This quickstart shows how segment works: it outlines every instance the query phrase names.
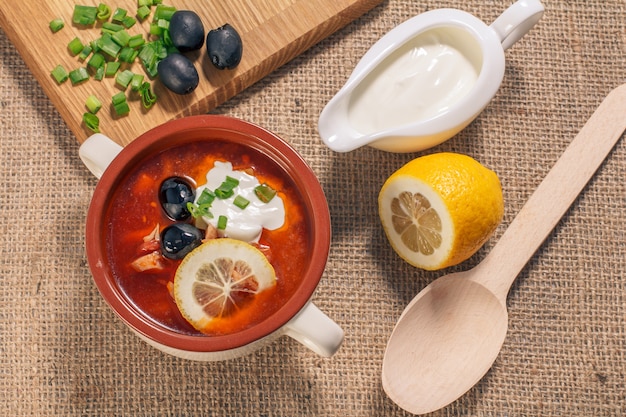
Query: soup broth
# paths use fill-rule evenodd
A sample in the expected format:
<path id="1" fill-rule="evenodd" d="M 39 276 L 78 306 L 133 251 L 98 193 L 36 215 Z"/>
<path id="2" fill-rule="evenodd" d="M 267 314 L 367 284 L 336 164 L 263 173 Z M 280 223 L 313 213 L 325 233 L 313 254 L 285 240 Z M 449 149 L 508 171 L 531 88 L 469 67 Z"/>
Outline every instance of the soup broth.
<path id="1" fill-rule="evenodd" d="M 258 245 L 266 254 L 276 273 L 276 285 L 257 294 L 254 302 L 226 318 L 219 318 L 212 328 L 213 334 L 228 334 L 240 331 L 262 321 L 274 313 L 296 292 L 305 273 L 307 257 L 310 252 L 309 228 L 304 213 L 304 203 L 296 187 L 282 169 L 265 155 L 236 143 L 226 141 L 206 140 L 174 147 L 146 159 L 133 168 L 119 183 L 106 214 L 106 241 L 108 261 L 118 286 L 135 307 L 152 320 L 173 331 L 194 335 L 204 335 L 192 327 L 182 316 L 171 293 L 176 270 L 181 261 L 162 258 L 162 269 L 153 269 L 139 272 L 132 267 L 132 263 L 141 255 L 140 249 L 145 237 L 158 225 L 162 229 L 173 222 L 162 209 L 159 199 L 159 187 L 165 179 L 176 176 L 186 179 L 196 188 L 206 183 L 206 174 L 214 165 L 215 161 L 231 162 L 234 170 L 245 170 L 252 173 L 262 183 L 267 183 L 283 199 L 285 207 L 285 221 L 282 227 L 275 230 L 263 230 Z"/>

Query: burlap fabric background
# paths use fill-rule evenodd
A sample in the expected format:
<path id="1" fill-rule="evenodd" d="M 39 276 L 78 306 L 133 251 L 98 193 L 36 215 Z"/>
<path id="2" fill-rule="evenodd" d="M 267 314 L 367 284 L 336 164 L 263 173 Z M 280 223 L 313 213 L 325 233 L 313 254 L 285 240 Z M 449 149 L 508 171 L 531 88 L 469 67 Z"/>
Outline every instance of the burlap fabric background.
<path id="1" fill-rule="evenodd" d="M 96 183 L 77 157 L 77 142 L 4 34 L 0 33 L 0 410 L 8 416 L 396 416 L 407 415 L 385 396 L 379 379 L 385 344 L 402 309 L 419 290 L 446 271 L 427 273 L 410 267 L 391 251 L 378 221 L 376 201 L 379 188 L 390 173 L 419 154 L 390 154 L 368 148 L 337 155 L 323 146 L 316 133 L 317 118 L 323 106 L 342 85 L 361 56 L 385 32 L 410 17 L 432 8 L 449 7 L 464 9 L 490 23 L 511 3 L 507 1 L 464 0 L 436 1 L 390 0 L 214 111 L 250 120 L 278 133 L 302 153 L 318 175 L 328 197 L 334 229 L 329 265 L 313 300 L 347 332 L 344 345 L 334 358 L 322 359 L 286 337 L 252 355 L 223 363 L 198 363 L 167 356 L 141 342 L 113 315 L 93 284 L 85 259 L 83 229 L 90 197 Z M 466 395 L 434 415 L 495 416 L 605 416 L 626 414 L 626 284 L 623 278 L 626 267 L 626 142 L 622 139 L 603 166 L 515 282 L 509 297 L 510 329 L 501 354 L 486 377 Z M 545 0 L 546 15 L 534 30 L 507 52 L 507 69 L 501 89 L 488 108 L 460 135 L 431 151 L 455 151 L 471 155 L 500 174 L 506 201 L 505 219 L 492 240 L 470 260 L 451 270 L 466 269 L 480 261 L 605 95 L 626 78 L 626 4 L 621 0 Z"/>

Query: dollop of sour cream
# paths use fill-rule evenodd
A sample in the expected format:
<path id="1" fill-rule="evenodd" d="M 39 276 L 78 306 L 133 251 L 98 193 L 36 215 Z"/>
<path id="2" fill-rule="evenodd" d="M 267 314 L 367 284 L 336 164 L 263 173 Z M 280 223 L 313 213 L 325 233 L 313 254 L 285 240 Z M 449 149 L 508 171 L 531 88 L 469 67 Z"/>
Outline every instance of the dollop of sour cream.
<path id="1" fill-rule="evenodd" d="M 206 224 L 210 224 L 216 228 L 219 236 L 241 240 L 250 243 L 257 243 L 264 229 L 273 230 L 280 228 L 285 223 L 285 211 L 283 199 L 277 194 L 267 203 L 260 200 L 253 189 L 261 184 L 256 177 L 243 171 L 234 171 L 231 162 L 216 161 L 213 168 L 206 175 L 207 183 L 196 190 L 196 204 L 203 191 L 207 188 L 212 191 L 219 187 L 225 180 L 227 176 L 238 180 L 239 184 L 233 189 L 234 193 L 231 197 L 224 199 L 217 198 L 212 202 L 210 212 L 214 217 L 202 216 L 201 220 Z M 235 206 L 234 201 L 237 196 L 243 197 L 250 202 L 244 209 Z M 225 216 L 227 220 L 226 229 L 218 229 L 218 220 L 220 216 Z"/>

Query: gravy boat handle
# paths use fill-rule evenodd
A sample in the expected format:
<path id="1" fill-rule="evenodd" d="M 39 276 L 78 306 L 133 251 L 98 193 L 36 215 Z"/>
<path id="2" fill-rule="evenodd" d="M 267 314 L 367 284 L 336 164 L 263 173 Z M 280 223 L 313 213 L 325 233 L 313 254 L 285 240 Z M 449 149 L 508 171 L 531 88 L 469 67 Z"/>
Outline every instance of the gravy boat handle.
<path id="1" fill-rule="evenodd" d="M 519 0 L 501 14 L 489 27 L 496 33 L 502 44 L 503 49 L 506 50 L 528 33 L 542 17 L 545 8 L 539 0 Z"/>

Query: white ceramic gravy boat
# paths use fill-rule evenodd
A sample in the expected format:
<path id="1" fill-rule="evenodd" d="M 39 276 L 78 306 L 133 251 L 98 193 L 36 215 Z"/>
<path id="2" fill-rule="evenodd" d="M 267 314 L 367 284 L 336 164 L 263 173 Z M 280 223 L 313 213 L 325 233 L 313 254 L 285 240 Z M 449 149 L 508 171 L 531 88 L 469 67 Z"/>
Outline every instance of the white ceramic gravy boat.
<path id="1" fill-rule="evenodd" d="M 391 30 L 369 49 L 356 66 L 346 83 L 324 108 L 319 117 L 318 130 L 323 142 L 331 149 L 338 152 L 348 152 L 365 145 L 390 152 L 412 152 L 427 149 L 448 140 L 472 122 L 487 105 L 499 88 L 505 71 L 505 51 L 527 33 L 541 18 L 544 8 L 539 0 L 519 0 L 511 6 L 489 26 L 469 13 L 454 9 L 438 9 L 415 16 Z"/>

